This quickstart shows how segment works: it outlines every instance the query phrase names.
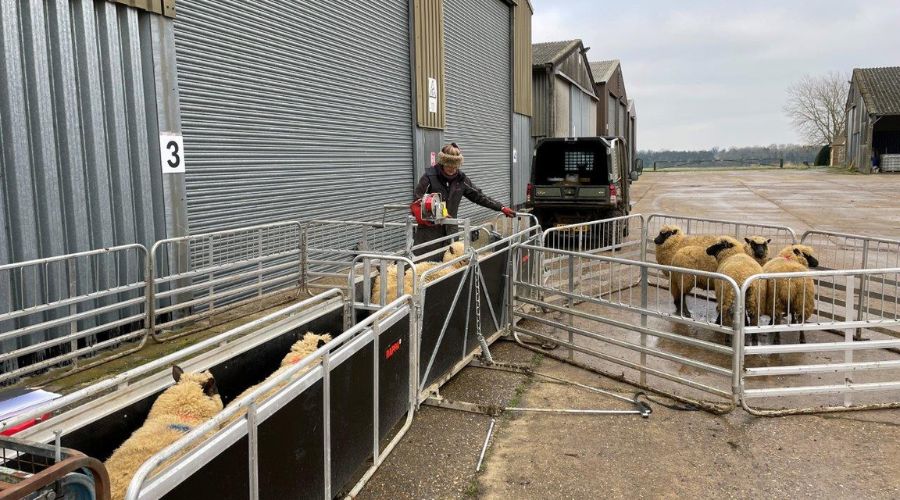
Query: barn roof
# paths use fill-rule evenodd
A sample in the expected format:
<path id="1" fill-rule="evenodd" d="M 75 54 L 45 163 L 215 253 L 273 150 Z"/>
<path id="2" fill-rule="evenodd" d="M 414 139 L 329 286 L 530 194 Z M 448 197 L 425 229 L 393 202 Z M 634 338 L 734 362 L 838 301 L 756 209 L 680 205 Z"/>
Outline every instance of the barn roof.
<path id="1" fill-rule="evenodd" d="M 539 66 L 554 63 L 565 56 L 575 47 L 579 46 L 582 42 L 578 39 L 573 40 L 546 42 L 533 44 L 532 48 L 533 52 L 533 66 Z"/>
<path id="2" fill-rule="evenodd" d="M 900 66 L 895 67 L 857 68 L 853 70 L 853 78 L 857 83 L 860 93 L 864 100 L 868 113 L 876 115 L 889 115 L 900 114 Z"/>
<path id="3" fill-rule="evenodd" d="M 612 60 L 590 62 L 591 71 L 593 75 L 595 83 L 603 83 L 608 81 L 612 76 L 616 68 L 620 65 L 620 61 L 617 58 Z"/>

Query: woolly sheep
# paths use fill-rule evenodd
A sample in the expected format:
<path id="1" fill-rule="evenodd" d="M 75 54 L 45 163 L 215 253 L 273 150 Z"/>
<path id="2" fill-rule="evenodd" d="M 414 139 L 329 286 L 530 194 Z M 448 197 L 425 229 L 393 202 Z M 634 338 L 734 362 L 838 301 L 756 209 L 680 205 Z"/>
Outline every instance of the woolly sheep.
<path id="1" fill-rule="evenodd" d="M 112 455 L 105 463 L 111 481 L 111 498 L 115 500 L 124 498 L 128 485 L 139 467 L 149 458 L 178 440 L 195 427 L 210 419 L 224 408 L 213 377 L 209 372 L 197 373 L 185 373 L 179 366 L 174 366 L 172 374 L 176 383 L 164 391 L 155 401 L 144 424 L 131 435 Z M 174 461 L 179 455 L 171 458 L 167 463 Z"/>
<path id="2" fill-rule="evenodd" d="M 700 288 L 707 291 L 714 287 L 714 281 L 707 278 L 698 277 L 692 274 L 673 272 L 670 277 L 670 291 L 675 304 L 676 314 L 690 318 L 690 311 L 685 307 L 686 297 L 694 288 Z M 672 259 L 671 266 L 709 272 L 716 272 L 718 268 L 718 261 L 706 252 L 707 247 L 693 246 L 684 246 L 675 253 Z M 768 256 L 768 240 L 760 236 L 753 236 L 745 239 L 746 243 L 742 247 L 745 253 L 758 261 L 760 257 L 764 259 Z"/>
<path id="3" fill-rule="evenodd" d="M 717 239 L 717 236 L 703 234 L 697 235 L 686 235 L 678 225 L 662 225 L 659 233 L 654 240 L 656 247 L 656 259 L 659 264 L 664 265 L 671 265 L 672 259 L 679 249 L 685 246 L 700 246 L 705 248 L 715 243 Z"/>
<path id="4" fill-rule="evenodd" d="M 669 287 L 676 309 L 675 314 L 690 318 L 691 314 L 686 305 L 686 296 L 695 288 L 700 288 L 707 291 L 713 287 L 708 278 L 698 277 L 689 273 L 671 272 L 669 279 Z M 717 270 L 718 264 L 715 258 L 707 254 L 705 247 L 695 246 L 687 246 L 679 249 L 674 255 L 670 265 L 694 270 L 713 272 Z"/>
<path id="5" fill-rule="evenodd" d="M 718 264 L 716 272 L 731 277 L 740 286 L 752 276 L 762 272 L 762 268 L 757 261 L 745 253 L 743 245 L 734 238 L 727 236 L 721 236 L 715 244 L 707 248 L 707 254 L 716 257 Z M 716 280 L 715 285 L 719 315 L 723 325 L 732 327 L 733 321 L 734 291 L 730 285 L 725 282 Z M 753 281 L 748 291 L 745 301 L 746 320 L 752 325 L 757 324 L 759 316 L 760 304 L 764 292 L 761 281 Z"/>
<path id="6" fill-rule="evenodd" d="M 388 267 L 386 274 L 387 274 L 386 301 L 390 302 L 394 300 L 398 297 L 397 291 L 397 267 L 392 265 Z M 423 274 L 427 271 L 439 266 L 443 265 L 443 263 L 429 262 L 420 262 L 415 265 L 416 278 L 421 280 Z M 457 270 L 455 267 L 449 266 L 430 274 L 426 278 L 426 282 L 430 282 L 447 275 Z M 380 273 L 375 279 L 372 289 L 372 302 L 380 303 L 381 293 Z M 404 275 L 404 294 L 412 293 L 413 287 L 413 276 L 411 270 L 407 269 Z"/>
<path id="7" fill-rule="evenodd" d="M 444 254 L 442 259 L 443 263 L 448 263 L 462 256 L 466 253 L 464 247 L 464 243 L 460 241 L 452 242 Z M 464 260 L 455 263 L 453 266 L 458 269 L 468 265 L 468 261 Z M 478 260 L 481 261 L 489 256 L 494 252 L 483 252 L 478 255 Z"/>
<path id="8" fill-rule="evenodd" d="M 451 244 L 445 252 L 442 258 L 442 262 L 446 263 L 450 262 L 464 255 L 465 251 L 464 242 L 460 241 L 456 241 Z M 467 264 L 464 260 L 455 264 L 457 268 L 463 267 Z"/>
<path id="9" fill-rule="evenodd" d="M 752 236 L 745 239 L 744 248 L 745 252 L 756 260 L 760 265 L 764 265 L 769 260 L 768 256 L 769 250 L 768 246 L 771 242 L 771 240 L 761 236 Z"/>
<path id="10" fill-rule="evenodd" d="M 306 332 L 303 337 L 292 345 L 290 350 L 283 358 L 278 369 L 263 381 L 247 389 L 234 399 L 231 404 L 235 404 L 255 390 L 261 385 L 298 363 L 321 347 L 332 340 L 331 334 L 317 334 L 310 332 Z M 269 398 L 289 383 L 290 379 L 272 388 L 267 392 L 257 398 L 256 401 L 261 402 Z M 292 378 L 294 379 L 298 378 L 309 370 L 314 364 L 298 371 Z M 244 412 L 238 412 L 223 425 L 227 425 L 243 416 Z"/>
<path id="11" fill-rule="evenodd" d="M 802 323 L 815 313 L 815 285 L 813 279 L 808 278 L 789 278 L 767 279 L 765 284 L 766 288 L 764 308 L 764 312 L 772 317 L 772 324 L 778 324 L 784 315 L 789 314 L 789 322 Z M 765 264 L 762 269 L 764 273 L 779 273 L 806 272 L 811 267 L 818 267 L 818 261 L 812 248 L 805 245 L 788 245 L 776 257 Z M 805 334 L 801 330 L 799 339 L 801 344 L 806 342 Z M 774 341 L 780 344 L 780 336 L 776 334 Z"/>

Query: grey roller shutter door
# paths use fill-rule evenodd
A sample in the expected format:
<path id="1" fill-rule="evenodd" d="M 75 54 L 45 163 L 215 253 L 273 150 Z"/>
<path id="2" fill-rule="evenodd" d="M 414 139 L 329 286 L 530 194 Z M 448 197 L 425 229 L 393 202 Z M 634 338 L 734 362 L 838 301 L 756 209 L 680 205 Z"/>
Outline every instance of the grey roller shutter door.
<path id="1" fill-rule="evenodd" d="M 508 204 L 510 199 L 511 169 L 511 144 L 509 7 L 498 0 L 448 0 L 444 2 L 445 32 L 446 125 L 444 137 L 446 141 L 458 142 L 465 159 L 463 169 L 473 182 L 487 194 L 501 203 Z M 461 206 L 459 216 L 481 218 L 491 213 L 465 200 Z"/>
<path id="2" fill-rule="evenodd" d="M 181 0 L 175 28 L 184 139 L 189 222 L 191 233 L 289 219 L 377 217 L 383 204 L 411 199 L 413 165 L 407 1 L 345 2 L 206 0 Z"/>

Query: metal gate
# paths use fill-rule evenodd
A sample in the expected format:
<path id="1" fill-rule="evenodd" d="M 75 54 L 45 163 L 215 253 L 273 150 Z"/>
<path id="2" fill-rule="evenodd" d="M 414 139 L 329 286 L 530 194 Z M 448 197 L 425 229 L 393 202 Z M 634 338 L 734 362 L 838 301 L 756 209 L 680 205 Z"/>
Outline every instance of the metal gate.
<path id="1" fill-rule="evenodd" d="M 511 165 L 510 20 L 510 7 L 500 0 L 447 0 L 444 5 L 445 29 L 446 126 L 444 136 L 446 141 L 458 142 L 465 158 L 463 170 L 470 174 L 475 184 L 491 197 L 506 205 L 510 201 Z M 486 209 L 464 202 L 458 217 L 479 220 L 486 214 Z M 477 49 L 473 50 L 473 41 L 477 41 Z"/>
<path id="2" fill-rule="evenodd" d="M 646 254 L 646 231 L 642 215 L 631 216 L 563 227 L 544 233 L 544 246 L 520 245 L 513 261 L 535 263 L 540 272 L 516 273 L 512 281 L 513 309 L 513 333 L 521 343 L 527 335 L 563 349 L 563 355 L 551 355 L 618 379 L 718 412 L 727 412 L 734 408 L 740 357 L 739 335 L 734 326 L 741 311 L 737 308 L 723 320 L 717 316 L 714 294 L 700 292 L 690 303 L 693 315 L 674 313 L 673 300 L 668 290 L 669 281 L 651 278 L 678 270 L 683 282 L 703 282 L 701 288 L 714 289 L 718 286 L 729 290 L 736 298 L 741 291 L 731 278 L 718 274 L 683 270 L 643 261 Z"/>
<path id="3" fill-rule="evenodd" d="M 375 2 L 290 2 L 266 0 L 249 3 L 239 0 L 180 0 L 175 32 L 185 147 L 188 216 L 192 234 L 304 216 L 309 219 L 356 218 L 360 210 L 408 199 L 413 174 L 408 5 L 406 0 Z M 340 193 L 341 204 L 334 203 L 336 193 Z"/>

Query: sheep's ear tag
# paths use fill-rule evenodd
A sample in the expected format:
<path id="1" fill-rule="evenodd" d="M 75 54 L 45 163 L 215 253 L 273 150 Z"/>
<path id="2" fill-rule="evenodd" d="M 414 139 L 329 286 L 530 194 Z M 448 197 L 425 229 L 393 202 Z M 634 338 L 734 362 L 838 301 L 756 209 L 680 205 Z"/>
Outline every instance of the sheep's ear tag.
<path id="1" fill-rule="evenodd" d="M 184 371 L 182 368 L 177 365 L 173 365 L 172 371 L 173 379 L 174 379 L 176 383 L 180 381 L 181 376 L 183 375 Z"/>

